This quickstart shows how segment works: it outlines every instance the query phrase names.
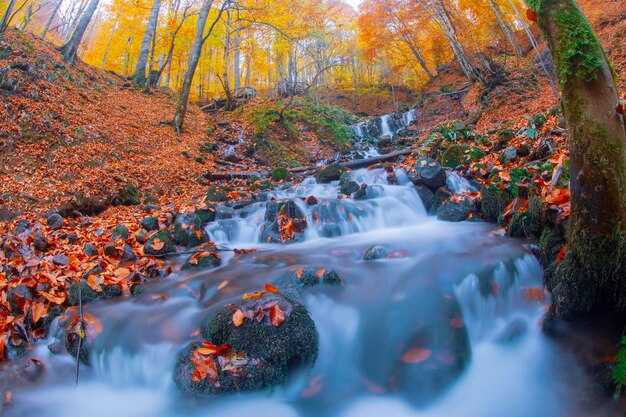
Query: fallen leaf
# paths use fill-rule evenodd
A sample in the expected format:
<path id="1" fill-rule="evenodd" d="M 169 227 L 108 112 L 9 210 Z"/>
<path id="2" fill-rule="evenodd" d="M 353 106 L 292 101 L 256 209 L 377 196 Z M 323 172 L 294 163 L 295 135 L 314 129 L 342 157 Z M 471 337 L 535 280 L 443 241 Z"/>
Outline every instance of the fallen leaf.
<path id="1" fill-rule="evenodd" d="M 242 325 L 244 320 L 244 316 L 241 310 L 239 309 L 237 309 L 233 315 L 232 320 L 235 327 L 238 327 Z"/>
<path id="2" fill-rule="evenodd" d="M 270 320 L 272 324 L 276 327 L 277 327 L 285 320 L 285 316 L 284 311 L 278 304 L 276 304 L 270 308 Z"/>
<path id="3" fill-rule="evenodd" d="M 414 348 L 409 350 L 403 354 L 401 359 L 404 363 L 411 364 L 418 364 L 428 359 L 432 354 L 431 350 L 425 349 Z"/>

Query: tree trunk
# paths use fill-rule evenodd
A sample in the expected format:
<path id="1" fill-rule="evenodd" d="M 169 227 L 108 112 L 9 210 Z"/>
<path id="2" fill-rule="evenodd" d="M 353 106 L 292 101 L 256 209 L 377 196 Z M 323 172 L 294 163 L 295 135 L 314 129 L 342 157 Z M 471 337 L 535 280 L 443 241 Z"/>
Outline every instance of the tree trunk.
<path id="1" fill-rule="evenodd" d="M 622 310 L 626 305 L 626 273 L 623 255 L 626 248 L 622 234 L 625 230 L 626 186 L 626 143 L 624 119 L 616 110 L 619 98 L 607 58 L 591 27 L 574 0 L 529 0 L 528 4 L 538 15 L 538 23 L 550 49 L 562 91 L 562 104 L 569 134 L 570 162 L 571 214 L 567 235 L 568 247 L 549 284 L 559 313 L 587 312 L 599 306 Z"/>
<path id="2" fill-rule="evenodd" d="M 114 35 L 118 27 L 119 22 L 121 15 L 122 10 L 121 7 L 116 16 L 114 24 L 114 25 L 112 29 L 103 58 L 101 66 L 101 69 L 104 69 L 111 48 Z"/>
<path id="3" fill-rule="evenodd" d="M 87 5 L 88 0 L 81 0 L 81 3 L 79 3 L 79 8 L 77 13 L 74 17 L 69 23 L 67 30 L 67 32 L 65 35 L 65 40 L 69 42 L 69 40 L 73 34 Z M 72 10 L 72 12 L 74 8 L 73 6 Z"/>
<path id="4" fill-rule="evenodd" d="M 411 50 L 414 56 L 418 61 L 423 70 L 425 71 L 431 81 L 434 77 L 433 73 L 429 69 L 422 55 L 415 45 L 407 34 L 402 34 L 403 38 Z"/>
<path id="5" fill-rule="evenodd" d="M 235 91 L 241 88 L 241 32 L 240 34 L 241 29 L 238 28 L 235 32 L 234 47 L 234 87 Z"/>
<path id="6" fill-rule="evenodd" d="M 437 0 L 430 2 L 426 6 L 422 0 L 417 0 L 433 19 L 437 25 L 441 28 L 447 41 L 450 46 L 455 57 L 465 75 L 471 80 L 483 81 L 479 71 L 477 70 L 468 57 L 464 47 L 459 38 L 455 27 L 444 4 L 441 0 Z"/>
<path id="7" fill-rule="evenodd" d="M 494 14 L 503 33 L 505 37 L 512 47 L 514 52 L 516 56 L 521 56 L 523 53 L 522 49 L 517 41 L 516 42 L 515 36 L 509 24 L 506 20 L 498 4 L 493 0 L 486 0 L 489 6 Z"/>
<path id="8" fill-rule="evenodd" d="M 146 84 L 146 68 L 150 51 L 153 35 L 156 29 L 161 4 L 161 0 L 154 0 L 154 1 L 144 35 L 141 46 L 138 60 L 133 77 L 133 80 L 136 85 L 143 88 Z"/>
<path id="9" fill-rule="evenodd" d="M 58 0 L 44 28 L 43 32 L 41 36 L 41 40 L 45 40 L 45 38 L 54 19 L 63 1 L 64 0 Z"/>
<path id="10" fill-rule="evenodd" d="M 204 32 L 209 13 L 213 4 L 213 0 L 206 0 L 203 5 L 200 11 L 197 23 L 195 38 L 191 53 L 189 57 L 188 64 L 179 99 L 176 113 L 174 117 L 173 123 L 174 131 L 181 132 L 188 104 L 189 96 L 191 91 L 192 83 L 205 39 Z M 227 2 L 225 2 L 221 9 L 219 14 L 216 20 L 206 36 L 208 37 L 212 31 L 216 23 L 221 17 L 222 12 L 226 6 Z"/>
<path id="11" fill-rule="evenodd" d="M 76 60 L 78 49 L 89 24 L 99 4 L 99 0 L 91 0 L 83 15 L 81 17 L 79 22 L 70 39 L 60 50 L 63 56 L 63 60 L 72 66 Z"/>
<path id="12" fill-rule="evenodd" d="M 538 45 L 528 26 L 521 15 L 519 11 L 515 5 L 512 0 L 508 0 L 510 5 L 517 17 L 529 39 L 537 57 L 540 66 L 543 71 L 547 77 L 552 91 L 556 98 L 559 98 L 559 94 L 556 87 L 552 72 L 548 70 L 546 64 L 541 56 Z"/>
<path id="13" fill-rule="evenodd" d="M 1 33 L 5 32 L 7 28 L 9 23 L 9 19 L 15 6 L 16 0 L 10 0 L 10 1 L 0 23 L 0 33 Z"/>

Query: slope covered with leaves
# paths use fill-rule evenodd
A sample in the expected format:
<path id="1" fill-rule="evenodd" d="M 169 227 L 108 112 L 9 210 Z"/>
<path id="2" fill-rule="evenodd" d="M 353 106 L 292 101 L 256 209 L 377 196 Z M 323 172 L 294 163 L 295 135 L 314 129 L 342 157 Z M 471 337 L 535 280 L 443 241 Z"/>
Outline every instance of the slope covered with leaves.
<path id="1" fill-rule="evenodd" d="M 131 87 L 125 79 L 79 62 L 73 67 L 67 66 L 53 47 L 26 33 L 10 31 L 0 41 L 0 91 L 3 95 L 0 110 L 0 170 L 3 180 L 0 184 L 0 204 L 6 216 L 26 209 L 43 210 L 57 207 L 78 195 L 103 197 L 114 194 L 123 186 L 132 185 L 139 188 L 144 195 L 152 195 L 164 201 L 198 191 L 197 179 L 210 165 L 211 157 L 206 154 L 199 163 L 193 159 L 201 157 L 199 149 L 205 140 L 205 131 L 208 125 L 204 115 L 193 108 L 188 116 L 185 132 L 181 135 L 175 134 L 172 127 L 163 123 L 172 117 L 176 98 L 167 90 L 155 90 L 145 94 Z"/>

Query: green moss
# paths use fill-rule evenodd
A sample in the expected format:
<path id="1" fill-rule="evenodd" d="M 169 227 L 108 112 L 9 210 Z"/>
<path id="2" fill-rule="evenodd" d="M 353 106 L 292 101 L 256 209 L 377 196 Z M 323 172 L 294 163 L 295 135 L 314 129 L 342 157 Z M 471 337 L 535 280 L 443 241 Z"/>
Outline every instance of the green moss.
<path id="1" fill-rule="evenodd" d="M 289 173 L 288 169 L 283 167 L 279 167 L 279 168 L 274 169 L 271 174 L 272 180 L 275 181 L 288 180 L 291 178 L 291 174 Z"/>
<path id="2" fill-rule="evenodd" d="M 134 185 L 130 184 L 122 185 L 118 191 L 118 196 L 119 204 L 127 206 L 136 205 L 140 204 L 141 200 L 141 193 L 139 189 Z"/>
<path id="3" fill-rule="evenodd" d="M 530 0 L 526 2 L 530 8 L 537 12 L 540 26 L 543 30 L 554 22 L 559 29 L 559 37 L 556 50 L 551 50 L 559 80 L 562 86 L 566 86 L 571 76 L 587 81 L 597 79 L 597 71 L 602 68 L 602 60 L 603 49 L 595 35 L 591 26 L 577 5 L 573 0 L 562 1 L 550 0 Z M 557 8 L 556 4 L 563 5 Z"/>

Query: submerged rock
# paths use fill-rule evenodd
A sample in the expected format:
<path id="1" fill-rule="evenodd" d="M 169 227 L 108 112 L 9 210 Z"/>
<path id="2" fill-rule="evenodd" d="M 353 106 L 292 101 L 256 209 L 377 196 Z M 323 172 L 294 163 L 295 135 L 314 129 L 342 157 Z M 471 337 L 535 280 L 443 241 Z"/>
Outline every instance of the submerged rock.
<path id="1" fill-rule="evenodd" d="M 384 259 L 388 255 L 388 251 L 384 247 L 379 245 L 375 245 L 367 249 L 364 255 L 364 260 L 367 261 L 371 261 L 380 259 Z"/>
<path id="2" fill-rule="evenodd" d="M 416 302 L 414 297 L 398 298 L 381 310 L 372 308 L 377 314 L 364 317 L 362 326 L 363 336 L 361 343 L 363 347 L 362 366 L 367 379 L 377 386 L 391 392 L 397 392 L 408 400 L 418 405 L 423 405 L 434 400 L 445 392 L 461 375 L 469 363 L 471 355 L 471 347 L 466 327 L 463 321 L 460 306 L 452 290 L 442 288 L 438 282 L 433 280 L 410 281 L 410 287 L 405 289 L 405 294 L 420 294 L 420 302 Z"/>

